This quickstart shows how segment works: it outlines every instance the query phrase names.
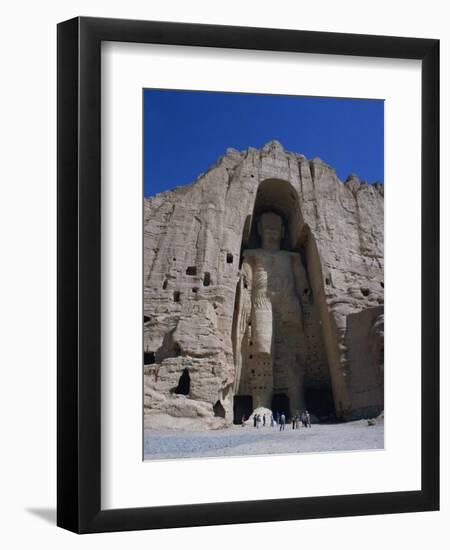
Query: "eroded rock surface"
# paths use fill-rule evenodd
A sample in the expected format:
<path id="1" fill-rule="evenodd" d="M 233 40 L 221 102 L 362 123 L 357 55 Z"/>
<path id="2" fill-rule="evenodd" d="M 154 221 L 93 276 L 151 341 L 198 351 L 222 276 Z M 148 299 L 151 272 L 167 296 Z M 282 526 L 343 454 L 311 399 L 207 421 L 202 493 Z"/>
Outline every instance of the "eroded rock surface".
<path id="1" fill-rule="evenodd" d="M 383 410 L 383 316 L 384 293 L 383 268 L 384 190 L 383 184 L 368 185 L 353 175 L 341 182 L 332 168 L 319 159 L 308 160 L 302 155 L 285 151 L 279 142 L 272 141 L 259 150 L 251 148 L 242 152 L 231 149 L 193 183 L 144 200 L 144 410 L 147 427 L 195 425 L 214 428 L 228 425 L 260 405 L 286 409 L 289 415 L 304 407 L 320 419 L 349 419 L 375 415 Z M 244 272 L 260 253 L 262 257 L 272 252 L 262 252 L 258 224 L 263 214 L 269 212 L 280 217 L 284 228 L 280 246 L 281 257 L 292 257 L 297 270 L 293 294 L 287 298 L 293 311 L 298 302 L 298 313 L 287 314 L 275 319 L 267 376 L 270 381 L 262 402 L 256 403 L 258 370 L 251 366 L 249 338 L 238 340 L 236 326 Z M 277 362 L 285 365 L 288 379 L 283 382 L 274 367 Z M 251 380 L 244 390 L 240 380 Z M 277 310 L 288 311 L 284 305 Z"/>

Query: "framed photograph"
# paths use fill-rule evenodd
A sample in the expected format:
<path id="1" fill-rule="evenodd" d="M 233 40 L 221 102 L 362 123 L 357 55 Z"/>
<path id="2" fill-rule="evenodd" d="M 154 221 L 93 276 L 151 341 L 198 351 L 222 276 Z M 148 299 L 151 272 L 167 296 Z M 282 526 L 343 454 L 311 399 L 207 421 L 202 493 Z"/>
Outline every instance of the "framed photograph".
<path id="1" fill-rule="evenodd" d="M 81 533 L 438 510 L 439 500 L 439 40 L 81 17 L 58 24 L 58 526 Z"/>

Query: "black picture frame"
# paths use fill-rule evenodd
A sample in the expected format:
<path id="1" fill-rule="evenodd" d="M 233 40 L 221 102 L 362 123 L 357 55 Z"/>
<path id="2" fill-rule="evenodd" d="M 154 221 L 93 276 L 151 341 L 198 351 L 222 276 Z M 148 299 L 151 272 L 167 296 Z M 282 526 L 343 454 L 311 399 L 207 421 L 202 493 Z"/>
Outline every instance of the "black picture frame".
<path id="1" fill-rule="evenodd" d="M 57 525 L 75 532 L 84 533 L 271 521 L 439 510 L 439 40 L 256 28 L 78 17 L 58 24 L 58 123 L 57 132 L 58 154 L 58 275 L 57 472 Z M 421 490 L 414 491 L 216 503 L 105 510 L 101 510 L 101 426 L 100 403 L 101 388 L 100 347 L 101 325 L 100 215 L 101 209 L 100 170 L 101 164 L 100 131 L 101 124 L 100 53 L 102 41 L 162 44 L 391 58 L 414 59 L 422 61 L 422 169 L 421 198 L 422 202 L 421 375 L 422 416 L 421 439 Z"/>

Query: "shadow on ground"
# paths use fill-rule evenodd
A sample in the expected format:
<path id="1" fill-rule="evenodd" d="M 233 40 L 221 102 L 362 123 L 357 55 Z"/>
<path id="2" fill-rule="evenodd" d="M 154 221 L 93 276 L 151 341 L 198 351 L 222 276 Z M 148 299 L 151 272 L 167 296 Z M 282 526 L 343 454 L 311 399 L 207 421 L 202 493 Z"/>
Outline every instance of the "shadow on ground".
<path id="1" fill-rule="evenodd" d="M 26 508 L 27 512 L 43 520 L 48 523 L 56 525 L 56 508 Z"/>

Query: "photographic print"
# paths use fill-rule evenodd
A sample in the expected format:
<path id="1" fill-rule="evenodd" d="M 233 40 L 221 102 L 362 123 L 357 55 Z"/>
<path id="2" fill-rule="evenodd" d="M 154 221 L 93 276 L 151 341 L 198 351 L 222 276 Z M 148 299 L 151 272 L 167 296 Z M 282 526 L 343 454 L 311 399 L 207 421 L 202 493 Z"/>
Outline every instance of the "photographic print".
<path id="1" fill-rule="evenodd" d="M 156 460 L 384 449 L 384 101 L 380 99 L 357 99 L 151 89 L 143 90 L 144 179 L 143 218 L 143 376 L 144 460 Z"/>

